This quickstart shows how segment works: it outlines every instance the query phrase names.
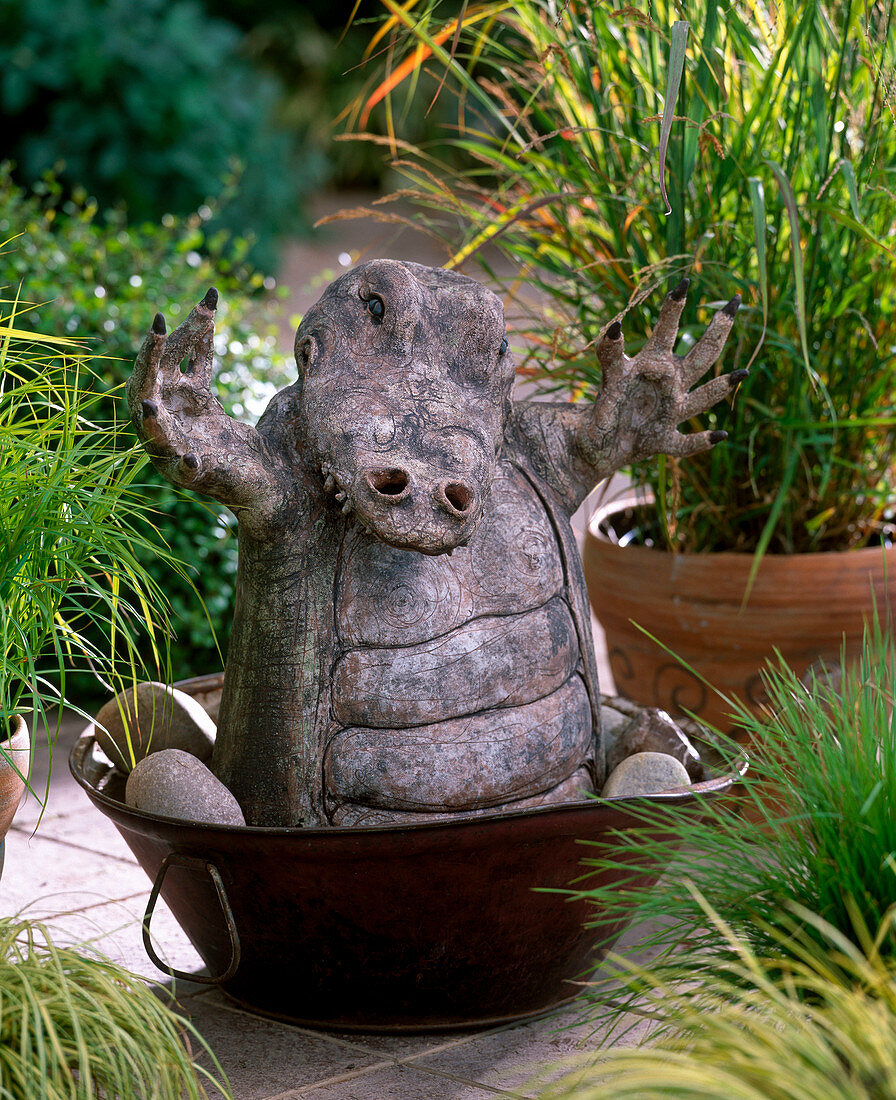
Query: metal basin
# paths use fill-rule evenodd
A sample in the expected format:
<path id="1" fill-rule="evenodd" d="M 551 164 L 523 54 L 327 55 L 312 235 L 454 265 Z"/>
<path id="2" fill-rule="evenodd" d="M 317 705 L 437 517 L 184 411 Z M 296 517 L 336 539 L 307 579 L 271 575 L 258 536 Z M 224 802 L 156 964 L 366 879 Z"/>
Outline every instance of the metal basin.
<path id="1" fill-rule="evenodd" d="M 577 995 L 576 983 L 618 936 L 585 928 L 590 906 L 558 894 L 581 874 L 580 859 L 595 852 L 579 842 L 606 843 L 614 831 L 632 824 L 624 802 L 586 801 L 464 821 L 352 828 L 240 828 L 188 823 L 132 809 L 124 804 L 124 781 L 97 749 L 90 725 L 72 750 L 69 767 L 97 808 L 111 819 L 154 884 L 143 934 L 159 891 L 222 990 L 246 1008 L 311 1026 L 374 1031 L 414 1031 L 490 1025 L 537 1015 Z M 738 776 L 729 775 L 656 797 L 670 809 L 670 832 L 678 815 L 698 810 L 695 792 L 716 796 L 727 791 Z M 203 677 L 177 685 L 207 704 L 221 678 Z"/>

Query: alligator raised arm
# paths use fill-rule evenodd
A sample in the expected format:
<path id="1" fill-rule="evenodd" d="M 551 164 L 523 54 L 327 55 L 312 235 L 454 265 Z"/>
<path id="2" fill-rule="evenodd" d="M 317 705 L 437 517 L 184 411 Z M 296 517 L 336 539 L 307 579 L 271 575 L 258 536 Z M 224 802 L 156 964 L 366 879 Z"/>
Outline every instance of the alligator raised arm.
<path id="1" fill-rule="evenodd" d="M 229 417 L 210 389 L 214 357 L 214 316 L 219 295 L 213 287 L 171 336 L 167 336 L 164 318 L 158 313 L 141 348 L 126 390 L 133 423 L 156 468 L 173 484 L 198 491 L 228 506 L 245 525 L 258 529 L 273 518 L 286 502 L 296 496 L 296 485 L 277 454 L 269 450 L 259 433 L 252 427 Z"/>

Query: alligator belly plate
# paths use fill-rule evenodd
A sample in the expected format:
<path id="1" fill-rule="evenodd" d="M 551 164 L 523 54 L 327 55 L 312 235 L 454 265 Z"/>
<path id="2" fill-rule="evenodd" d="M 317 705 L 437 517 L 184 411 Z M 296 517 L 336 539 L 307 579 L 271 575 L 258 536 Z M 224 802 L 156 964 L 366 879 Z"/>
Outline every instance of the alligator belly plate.
<path id="1" fill-rule="evenodd" d="M 568 777 L 588 754 L 591 737 L 591 716 L 586 688 L 579 676 L 575 675 L 545 698 L 526 704 L 407 729 L 350 728 L 340 731 L 330 743 L 324 763 L 328 792 L 336 801 L 407 810 L 428 811 L 487 807 L 544 792 Z"/>
<path id="2" fill-rule="evenodd" d="M 519 615 L 491 616 L 476 619 L 447 634 L 418 645 L 391 649 L 376 648 L 351 650 L 337 662 L 333 677 L 333 712 L 340 727 L 404 728 L 529 703 L 552 692 L 567 680 L 579 661 L 578 639 L 569 608 L 563 599 L 557 596 L 542 607 Z"/>

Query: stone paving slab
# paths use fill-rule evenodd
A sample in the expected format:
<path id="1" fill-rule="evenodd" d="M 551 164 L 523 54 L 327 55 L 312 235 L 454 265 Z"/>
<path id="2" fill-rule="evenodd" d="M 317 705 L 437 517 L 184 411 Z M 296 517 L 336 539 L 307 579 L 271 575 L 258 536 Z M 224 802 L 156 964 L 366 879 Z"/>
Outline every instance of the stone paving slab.
<path id="1" fill-rule="evenodd" d="M 23 911 L 32 919 L 44 919 L 55 914 L 73 912 L 113 901 L 120 901 L 148 891 L 149 885 L 145 874 L 135 861 L 129 862 L 42 837 L 39 831 L 34 835 L 14 827 L 7 836 L 5 868 L 0 887 L 0 914 L 7 915 Z"/>
<path id="2" fill-rule="evenodd" d="M 350 1046 L 323 1034 L 316 1034 L 250 1013 L 225 1009 L 202 994 L 183 998 L 182 1004 L 194 1025 L 215 1053 L 227 1074 L 236 1100 L 267 1100 L 271 1097 L 315 1086 L 323 1081 L 343 1080 L 369 1071 L 384 1064 L 383 1058 L 358 1046 Z M 210 1095 L 219 1096 L 219 1092 L 210 1090 Z"/>
<path id="3" fill-rule="evenodd" d="M 168 981 L 162 972 L 157 969 L 145 951 L 142 936 L 142 918 L 146 908 L 148 893 L 142 892 L 121 901 L 92 906 L 50 918 L 47 923 L 56 942 L 72 946 L 82 943 L 89 944 L 93 949 L 153 983 Z M 157 955 L 171 967 L 189 974 L 207 972 L 201 959 L 162 900 L 157 903 L 152 920 L 152 942 Z M 196 988 L 204 991 L 206 986 L 196 984 Z"/>
<path id="4" fill-rule="evenodd" d="M 112 822 L 97 811 L 80 788 L 71 783 L 66 790 L 69 807 L 60 809 L 54 790 L 53 809 L 46 812 L 40 817 L 40 807 L 30 798 L 15 817 L 14 829 L 28 838 L 32 835 L 63 844 L 70 848 L 91 852 L 101 851 L 104 856 L 130 864 L 134 863 L 134 857 Z"/>
<path id="5" fill-rule="evenodd" d="M 421 1070 L 415 1066 L 400 1065 L 383 1067 L 354 1078 L 287 1093 L 268 1100 L 291 1100 L 302 1097 L 311 1100 L 493 1100 L 497 1097 L 519 1098 L 520 1094 L 492 1088 Z"/>
<path id="6" fill-rule="evenodd" d="M 441 1073 L 459 1080 L 472 1080 L 483 1086 L 498 1088 L 526 1097 L 535 1095 L 538 1084 L 543 1085 L 557 1076 L 557 1066 L 567 1054 L 581 1054 L 582 1044 L 592 1029 L 573 1026 L 573 1016 L 566 1015 L 557 1020 L 544 1019 L 496 1033 L 472 1043 L 452 1046 L 440 1052 L 422 1057 L 414 1062 L 415 1068 Z"/>
<path id="7" fill-rule="evenodd" d="M 285 1100 L 289 1096 L 360 1097 L 371 1100 L 381 1096 L 460 1098 L 501 1095 L 527 1098 L 533 1096 L 535 1074 L 543 1082 L 556 1076 L 556 1063 L 568 1052 L 580 1053 L 590 1028 L 575 1027 L 579 1013 L 568 1011 L 525 1024 L 460 1034 L 378 1035 L 316 1031 L 249 1015 L 216 990 L 186 998 L 183 1003 L 204 1036 L 213 1039 L 203 1019 L 208 1012 L 229 1012 L 245 1021 L 254 1021 L 260 1033 L 269 1036 L 274 1048 L 305 1035 L 311 1049 L 320 1050 L 321 1041 L 343 1050 L 341 1070 L 330 1080 L 317 1081 L 310 1085 L 298 1080 L 291 1087 L 263 1100 Z M 236 1088 L 236 1082 L 230 1064 L 234 1054 L 229 1049 L 225 1058 L 220 1054 Z M 349 1051 L 364 1059 L 360 1069 L 346 1059 Z"/>
<path id="8" fill-rule="evenodd" d="M 391 1063 L 411 1060 L 429 1054 L 436 1054 L 450 1047 L 470 1042 L 486 1033 L 481 1029 L 477 1031 L 427 1032 L 414 1034 L 406 1033 L 370 1033 L 332 1029 L 319 1029 L 306 1026 L 286 1024 L 290 1029 L 315 1037 L 324 1036 L 347 1047 L 353 1047 L 372 1054 L 379 1060 L 386 1060 Z M 244 1015 L 246 1010 L 218 989 L 204 989 L 203 999 L 221 1009 Z"/>

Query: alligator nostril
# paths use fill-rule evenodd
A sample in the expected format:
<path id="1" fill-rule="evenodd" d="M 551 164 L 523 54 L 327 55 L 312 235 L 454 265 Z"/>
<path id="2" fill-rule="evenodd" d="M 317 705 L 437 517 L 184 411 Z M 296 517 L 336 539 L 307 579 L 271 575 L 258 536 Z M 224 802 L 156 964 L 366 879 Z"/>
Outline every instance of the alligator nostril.
<path id="1" fill-rule="evenodd" d="M 384 468 L 368 471 L 366 475 L 367 483 L 374 492 L 382 496 L 390 498 L 396 498 L 402 495 L 407 491 L 409 484 L 408 474 L 404 470 L 397 468 Z"/>
<path id="2" fill-rule="evenodd" d="M 451 513 L 459 516 L 467 513 L 471 509 L 474 499 L 474 495 L 471 489 L 462 483 L 452 483 L 448 482 L 441 486 L 441 496 L 447 504 Z"/>

